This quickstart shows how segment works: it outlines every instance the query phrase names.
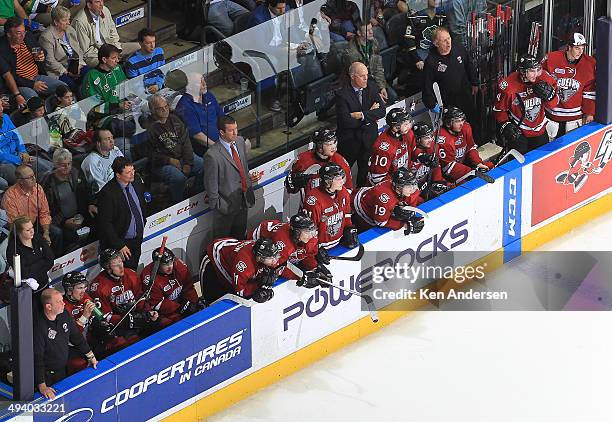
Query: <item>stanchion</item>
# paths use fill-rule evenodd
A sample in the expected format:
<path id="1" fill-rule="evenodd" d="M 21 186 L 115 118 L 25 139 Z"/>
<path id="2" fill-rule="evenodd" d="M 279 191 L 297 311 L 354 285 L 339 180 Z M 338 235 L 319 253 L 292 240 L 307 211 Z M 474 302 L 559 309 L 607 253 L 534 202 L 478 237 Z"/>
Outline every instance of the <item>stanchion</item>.
<path id="1" fill-rule="evenodd" d="M 596 58 L 597 62 L 596 73 L 596 84 L 597 88 L 596 101 L 596 111 L 595 120 L 603 125 L 612 122 L 612 96 L 609 94 L 612 93 L 612 81 L 609 77 L 612 73 L 612 58 L 610 54 L 612 50 L 612 19 L 601 17 L 603 18 L 598 19 L 596 28 L 597 36 L 597 43 Z"/>

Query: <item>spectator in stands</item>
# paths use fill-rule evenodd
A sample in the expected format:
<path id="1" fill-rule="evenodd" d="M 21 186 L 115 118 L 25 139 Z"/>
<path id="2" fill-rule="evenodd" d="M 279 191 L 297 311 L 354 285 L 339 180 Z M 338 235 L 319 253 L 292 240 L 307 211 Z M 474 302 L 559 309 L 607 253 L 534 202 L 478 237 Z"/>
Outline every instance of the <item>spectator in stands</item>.
<path id="1" fill-rule="evenodd" d="M 8 19 L 4 25 L 5 33 L 5 37 L 0 39 L 0 60 L 4 60 L 10 69 L 22 95 L 27 99 L 38 94 L 47 95 L 51 95 L 59 85 L 64 85 L 64 82 L 47 75 L 45 64 L 45 53 L 32 34 L 26 31 L 23 22 L 20 18 L 13 17 Z"/>
<path id="2" fill-rule="evenodd" d="M 55 398 L 56 391 L 50 386 L 66 377 L 66 368 L 69 358 L 69 344 L 75 345 L 81 353 L 86 356 L 89 365 L 96 369 L 97 361 L 90 347 L 77 327 L 73 318 L 66 312 L 62 294 L 57 289 L 48 289 L 43 292 L 41 299 L 43 311 L 34 324 L 33 340 L 34 344 L 34 361 L 35 383 L 41 395 L 49 399 Z"/>
<path id="3" fill-rule="evenodd" d="M 36 178 L 31 167 L 22 164 L 16 168 L 15 173 L 17 179 L 17 183 L 9 187 L 2 198 L 2 207 L 6 212 L 10 224 L 19 216 L 26 216 L 31 220 L 33 224 L 38 225 L 42 231 L 42 236 L 50 245 L 52 240 L 50 233 L 51 218 L 48 203 L 43 188 L 36 182 Z"/>
<path id="4" fill-rule="evenodd" d="M 359 9 L 355 3 L 349 0 L 328 0 L 326 4 L 321 9 L 322 12 L 331 19 L 330 30 L 330 37 L 332 42 L 336 42 L 349 40 L 355 36 L 360 20 L 361 22 Z"/>
<path id="5" fill-rule="evenodd" d="M 92 68 L 98 66 L 99 62 L 98 50 L 105 44 L 110 44 L 115 46 L 120 52 L 122 57 L 128 57 L 141 47 L 137 43 L 133 42 L 121 43 L 114 20 L 108 8 L 104 6 L 104 0 L 86 0 L 86 6 L 76 14 L 72 24 L 76 30 L 80 46 L 84 54 L 84 60 L 87 65 Z"/>
<path id="6" fill-rule="evenodd" d="M 4 0 L 0 5 L 0 35 L 4 35 L 4 25 L 8 19 L 14 17 L 18 17 L 22 19 L 27 19 L 28 16 L 26 15 L 25 11 L 18 0 Z"/>
<path id="7" fill-rule="evenodd" d="M 448 19 L 449 27 L 451 33 L 456 42 L 460 43 L 465 47 L 467 47 L 467 30 L 466 28 L 469 23 L 469 18 L 472 12 L 483 13 L 486 11 L 486 0 L 445 0 L 443 4 Z"/>
<path id="8" fill-rule="evenodd" d="M 45 113 L 45 105 L 43 101 L 40 97 L 36 96 L 29 99 L 26 104 L 26 108 L 18 109 L 11 114 L 12 120 L 16 127 L 20 127 L 25 125 L 35 119 L 44 117 Z"/>
<path id="9" fill-rule="evenodd" d="M 208 9 L 207 22 L 217 29 L 227 37 L 231 36 L 234 32 L 234 21 L 241 16 L 250 13 L 250 11 L 241 5 L 229 0 L 211 0 L 208 5 Z"/>
<path id="10" fill-rule="evenodd" d="M 373 0 L 371 6 L 371 12 L 370 23 L 374 26 L 379 26 L 384 27 L 385 23 L 393 16 L 399 13 L 403 13 L 405 14 L 409 12 L 409 8 L 407 4 L 404 0 Z"/>
<path id="11" fill-rule="evenodd" d="M 4 103 L 4 111 L 9 110 L 12 106 L 19 107 L 25 107 L 26 103 L 26 99 L 20 92 L 15 81 L 15 80 L 7 63 L 0 59 L 0 74 L 3 78 L 0 78 L 0 93 L 10 95 L 8 105 Z"/>
<path id="12" fill-rule="evenodd" d="M 164 75 L 161 69 L 158 69 L 166 63 L 164 57 L 164 52 L 162 48 L 156 46 L 156 35 L 154 31 L 148 28 L 144 28 L 138 32 L 138 41 L 141 48 L 127 59 L 126 64 L 126 74 L 129 79 L 134 78 L 140 75 L 144 75 L 143 80 L 144 88 L 148 93 L 152 94 L 163 88 L 164 84 Z"/>
<path id="13" fill-rule="evenodd" d="M 203 159 L 194 153 L 191 144 L 186 127 L 179 118 L 170 113 L 169 105 L 164 97 L 154 94 L 149 100 L 149 108 L 152 114 L 148 128 L 149 140 L 151 151 L 151 164 L 153 173 L 169 185 L 173 202 L 177 203 L 184 198 L 185 183 L 190 176 L 199 177 L 203 166 Z"/>
<path id="14" fill-rule="evenodd" d="M 102 115 L 116 114 L 122 111 L 130 109 L 131 105 L 129 101 L 121 101 L 116 88 L 122 82 L 127 79 L 119 63 L 120 57 L 120 50 L 115 46 L 111 44 L 103 44 L 98 51 L 99 64 L 94 68 L 88 71 L 84 78 L 82 86 L 82 93 L 83 97 L 97 96 L 103 103 L 96 109 Z"/>
<path id="15" fill-rule="evenodd" d="M 12 222 L 11 234 L 8 241 L 6 254 L 10 265 L 14 267 L 14 255 L 20 255 L 21 273 L 22 280 L 31 279 L 35 280 L 38 286 L 34 285 L 32 298 L 34 313 L 36 315 L 40 309 L 40 299 L 42 291 L 48 286 L 49 282 L 48 271 L 52 268 L 54 261 L 54 255 L 48 243 L 48 239 L 35 230 L 35 224 L 30 217 L 23 215 L 18 215 Z"/>
<path id="16" fill-rule="evenodd" d="M 124 157 L 117 157 L 113 163 L 112 168 L 115 177 L 104 186 L 99 193 L 98 200 L 99 211 L 97 220 L 101 251 L 108 248 L 117 250 L 123 259 L 126 267 L 135 271 L 139 265 L 146 213 L 144 195 L 144 187 L 139 178 L 135 178 L 135 171 L 132 162 Z"/>
<path id="17" fill-rule="evenodd" d="M 271 20 L 282 15 L 290 10 L 290 6 L 286 2 L 286 0 L 266 0 L 255 8 L 251 14 L 248 21 L 248 27 L 250 28 Z M 276 32 L 276 26 L 278 26 L 278 30 L 282 31 L 279 21 L 274 22 L 275 27 L 274 31 Z M 281 33 L 278 34 L 279 41 L 283 37 Z"/>
<path id="18" fill-rule="evenodd" d="M 41 182 L 46 195 L 52 220 L 51 231 L 62 232 L 63 248 L 61 254 L 68 252 L 79 243 L 78 230 L 84 227 L 94 227 L 87 211 L 89 191 L 86 181 L 72 165 L 72 154 L 66 148 L 57 148 L 53 154 L 53 162 L 56 169 Z M 90 232 L 86 228 L 81 235 L 85 236 Z"/>
<path id="19" fill-rule="evenodd" d="M 70 26 L 70 19 L 71 15 L 69 10 L 62 6 L 58 6 L 52 9 L 51 14 L 52 23 L 41 35 L 39 39 L 40 45 L 47 51 L 45 64 L 49 75 L 53 77 L 61 80 L 70 86 L 72 91 L 77 91 L 83 69 L 86 65 L 83 56 L 83 52 L 78 41 L 76 30 Z"/>
<path id="20" fill-rule="evenodd" d="M 356 62 L 360 62 L 366 65 L 369 71 L 378 86 L 380 95 L 383 101 L 390 104 L 394 103 L 397 96 L 391 87 L 386 84 L 385 73 L 378 43 L 374 37 L 371 23 L 366 25 L 360 25 L 357 31 L 357 36 L 351 39 L 343 57 L 344 65 L 347 72 L 352 63 Z"/>
<path id="21" fill-rule="evenodd" d="M 42 30 L 44 27 L 52 24 L 52 18 L 51 14 L 52 10 L 62 3 L 66 3 L 70 4 L 70 2 L 66 0 L 33 0 L 29 1 L 22 1 L 22 5 L 30 20 L 30 26 L 26 25 L 30 31 Z M 39 27 L 36 23 L 37 23 L 41 26 Z"/>
<path id="22" fill-rule="evenodd" d="M 204 76 L 198 73 L 187 73 L 188 81 L 186 92 L 178 102 L 176 109 L 176 113 L 182 118 L 186 125 L 192 142 L 193 151 L 199 156 L 203 156 L 208 148 L 219 140 L 219 131 L 217 125 L 217 119 L 224 114 L 215 97 L 207 88 L 207 84 Z"/>
<path id="23" fill-rule="evenodd" d="M 90 187 L 90 191 L 92 195 L 96 194 L 105 186 L 107 182 L 113 179 L 114 175 L 112 168 L 112 164 L 117 157 L 122 157 L 123 153 L 115 146 L 113 134 L 108 130 L 104 129 L 100 129 L 95 131 L 93 138 L 95 148 L 84 160 L 81 165 L 86 181 Z M 94 205 L 90 205 L 88 210 L 91 215 L 97 213 L 97 207 Z"/>

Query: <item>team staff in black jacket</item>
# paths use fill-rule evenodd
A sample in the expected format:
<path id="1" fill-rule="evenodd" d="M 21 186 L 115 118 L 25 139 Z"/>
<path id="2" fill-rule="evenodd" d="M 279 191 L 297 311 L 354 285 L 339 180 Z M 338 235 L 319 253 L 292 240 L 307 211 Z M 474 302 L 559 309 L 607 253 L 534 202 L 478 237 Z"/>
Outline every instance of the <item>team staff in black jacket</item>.
<path id="1" fill-rule="evenodd" d="M 42 395 L 47 398 L 54 399 L 56 391 L 50 386 L 66 377 L 66 367 L 69 357 L 69 343 L 86 357 L 90 366 L 97 368 L 97 361 L 91 349 L 72 318 L 65 310 L 63 296 L 58 290 L 51 288 L 43 291 L 41 298 L 43 312 L 34 323 L 34 331 L 33 335 L 34 353 L 35 384 Z"/>

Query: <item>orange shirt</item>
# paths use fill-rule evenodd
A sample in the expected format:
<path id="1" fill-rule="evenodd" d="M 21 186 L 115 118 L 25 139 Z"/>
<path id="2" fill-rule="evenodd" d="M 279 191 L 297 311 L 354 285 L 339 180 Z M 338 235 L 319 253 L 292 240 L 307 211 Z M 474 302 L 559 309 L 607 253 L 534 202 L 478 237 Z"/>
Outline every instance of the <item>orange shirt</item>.
<path id="1" fill-rule="evenodd" d="M 16 74 L 26 79 L 33 80 L 38 74 L 38 69 L 34 60 L 33 56 L 25 43 L 21 43 L 16 47 L 12 47 L 16 54 Z"/>
<path id="2" fill-rule="evenodd" d="M 16 184 L 9 187 L 4 194 L 2 201 L 2 207 L 6 211 L 10 224 L 16 218 L 23 215 L 28 216 L 34 225 L 38 219 L 41 225 L 46 225 L 51 224 L 52 220 L 49 209 L 48 202 L 42 187 L 37 183 L 32 193 L 26 193 Z M 35 195 L 34 191 L 38 192 Z"/>

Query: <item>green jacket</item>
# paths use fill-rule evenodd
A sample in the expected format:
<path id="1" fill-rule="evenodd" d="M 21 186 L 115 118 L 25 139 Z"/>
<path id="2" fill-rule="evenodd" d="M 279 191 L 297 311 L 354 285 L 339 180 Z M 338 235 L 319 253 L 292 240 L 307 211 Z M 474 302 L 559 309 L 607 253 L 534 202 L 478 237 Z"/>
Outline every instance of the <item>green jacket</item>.
<path id="1" fill-rule="evenodd" d="M 97 67 L 87 72 L 82 85 L 82 93 L 84 97 L 96 96 L 102 103 L 97 111 L 101 113 L 107 114 L 112 112 L 111 108 L 116 108 L 121 99 L 119 96 L 118 87 L 122 81 L 127 80 L 126 76 L 119 65 L 109 71 L 104 71 Z"/>
<path id="2" fill-rule="evenodd" d="M 358 43 L 357 36 L 354 36 L 349 42 L 348 46 L 343 55 L 343 64 L 347 72 L 351 64 L 355 62 L 360 62 L 366 65 L 370 75 L 376 82 L 380 90 L 387 87 L 386 83 L 383 64 L 378 45 L 376 39 L 372 40 L 369 48 L 365 49 Z"/>

